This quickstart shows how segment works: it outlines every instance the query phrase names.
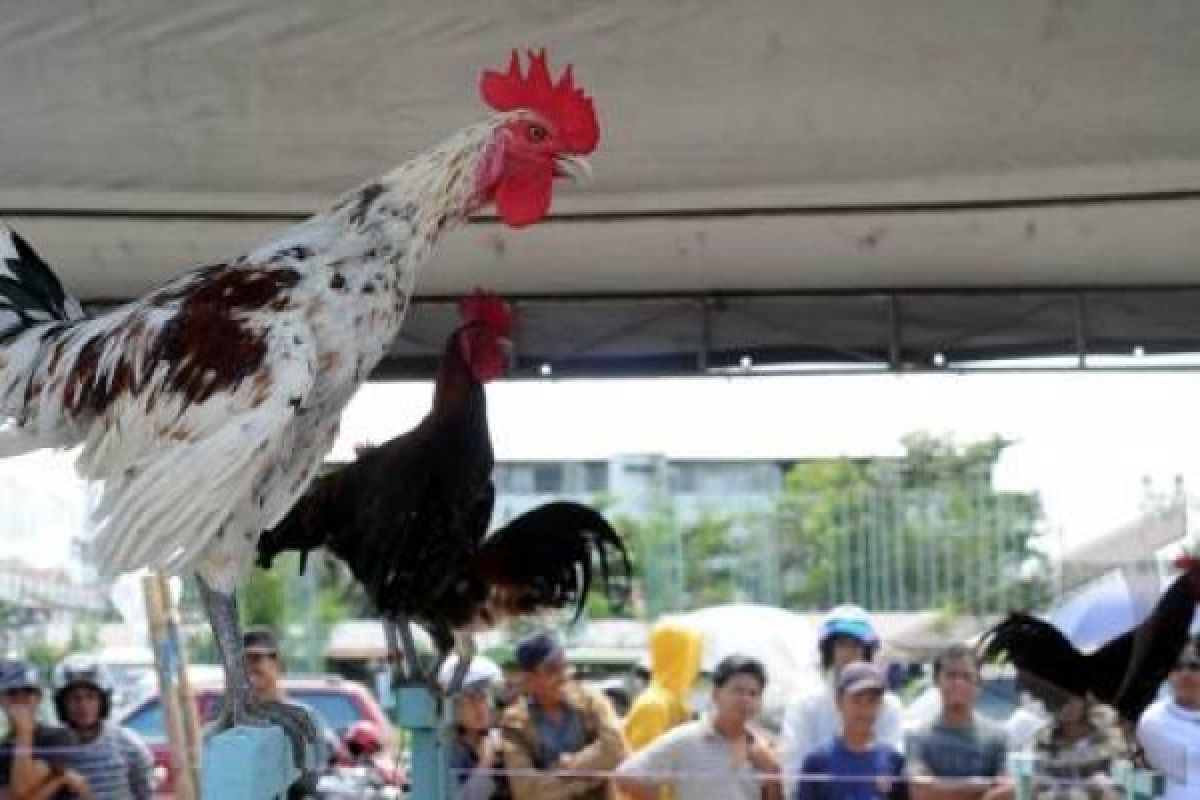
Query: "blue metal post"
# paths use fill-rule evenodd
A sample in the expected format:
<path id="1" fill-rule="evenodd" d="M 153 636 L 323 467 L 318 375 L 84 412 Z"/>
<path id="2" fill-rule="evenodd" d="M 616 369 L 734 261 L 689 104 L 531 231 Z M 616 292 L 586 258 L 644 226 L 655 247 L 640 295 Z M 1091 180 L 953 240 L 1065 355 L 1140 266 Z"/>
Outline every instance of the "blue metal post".
<path id="1" fill-rule="evenodd" d="M 440 708 L 436 698 L 427 688 L 420 686 L 404 686 L 397 690 L 397 713 L 399 724 L 409 731 L 411 747 L 410 774 L 410 800 L 450 800 L 450 780 L 445 743 L 442 736 Z"/>
<path id="2" fill-rule="evenodd" d="M 1124 796 L 1130 800 L 1156 800 L 1165 794 L 1165 779 L 1163 775 L 1151 771 L 1135 769 L 1129 762 L 1122 761 L 1115 766 L 1114 777 L 1116 782 L 1125 792 Z"/>
<path id="3" fill-rule="evenodd" d="M 1009 755 L 1009 773 L 1013 777 L 1016 800 L 1030 800 L 1032 796 L 1033 777 L 1037 762 L 1036 758 L 1032 753 L 1018 752 Z"/>
<path id="4" fill-rule="evenodd" d="M 292 749 L 283 731 L 277 727 L 251 727 L 241 726 L 215 735 L 204 744 L 201 785 L 201 797 L 225 800 L 264 800 L 283 797 L 291 784 L 300 776 L 293 763 Z"/>

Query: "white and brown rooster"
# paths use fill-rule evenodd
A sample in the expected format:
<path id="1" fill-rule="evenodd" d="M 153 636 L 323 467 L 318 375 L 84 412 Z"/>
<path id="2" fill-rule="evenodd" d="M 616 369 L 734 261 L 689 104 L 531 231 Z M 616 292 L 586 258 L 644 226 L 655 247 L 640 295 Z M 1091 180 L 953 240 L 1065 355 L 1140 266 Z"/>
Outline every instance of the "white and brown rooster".
<path id="1" fill-rule="evenodd" d="M 554 82 L 543 53 L 532 53 L 525 73 L 515 51 L 506 72 L 485 71 L 480 83 L 483 100 L 497 113 L 344 196 L 328 209 L 264 242 L 240 258 L 187 273 L 137 301 L 91 319 L 65 291 L 53 272 L 19 236 L 0 229 L 0 458 L 46 447 L 83 447 L 75 464 L 82 477 L 102 484 L 94 549 L 102 574 L 115 575 L 143 567 L 196 574 L 231 689 L 225 724 L 282 724 L 299 751 L 314 732 L 285 707 L 254 705 L 243 661 L 234 592 L 253 563 L 259 534 L 280 521 L 306 489 L 334 441 L 343 409 L 397 336 L 420 267 L 445 233 L 476 211 L 492 204 L 504 223 L 516 227 L 534 224 L 548 214 L 555 177 L 579 175 L 600 136 L 591 98 L 573 84 L 570 67 Z"/>

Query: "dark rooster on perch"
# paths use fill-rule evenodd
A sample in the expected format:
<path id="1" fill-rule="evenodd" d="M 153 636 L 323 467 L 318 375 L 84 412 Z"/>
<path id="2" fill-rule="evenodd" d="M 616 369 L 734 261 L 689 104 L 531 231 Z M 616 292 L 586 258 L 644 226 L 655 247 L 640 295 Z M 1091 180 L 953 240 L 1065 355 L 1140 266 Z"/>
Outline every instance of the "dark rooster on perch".
<path id="1" fill-rule="evenodd" d="M 1138 626 L 1090 653 L 1081 652 L 1053 625 L 1025 613 L 1011 613 L 981 638 L 982 657 L 986 660 L 1002 657 L 1015 666 L 1022 683 L 1043 699 L 1072 695 L 1080 697 L 1090 695 L 1100 702 L 1113 707 L 1127 724 L 1134 724 L 1154 699 L 1186 644 L 1200 594 L 1200 562 L 1186 557 L 1175 564 L 1182 572 L 1167 589 L 1147 619 Z"/>
<path id="2" fill-rule="evenodd" d="M 94 550 L 102 572 L 111 576 L 144 567 L 196 574 L 229 686 L 224 724 L 281 724 L 300 753 L 316 732 L 290 706 L 254 704 L 245 670 L 234 593 L 253 564 L 259 535 L 279 523 L 308 487 L 336 436 L 341 414 L 354 393 L 386 353 L 401 326 L 419 270 L 443 237 L 476 211 L 493 206 L 502 222 L 515 228 L 536 223 L 548 213 L 555 178 L 587 171 L 581 157 L 594 151 L 600 134 L 591 99 L 574 84 L 569 67 L 557 82 L 550 77 L 544 54 L 533 54 L 524 74 L 515 51 L 507 71 L 483 73 L 480 92 L 494 114 L 351 192 L 311 218 L 264 241 L 240 257 L 184 274 L 151 294 L 99 316 L 89 318 L 27 242 L 0 229 L 0 458 L 47 447 L 82 447 L 76 463 L 80 476 L 102 485 Z"/>
<path id="3" fill-rule="evenodd" d="M 630 564 L 622 541 L 601 514 L 576 502 L 553 502 L 527 512 L 487 535 L 494 502 L 493 455 L 486 413 L 484 385 L 504 371 L 511 320 L 508 306 L 493 296 L 478 292 L 461 302 L 462 325 L 450 335 L 438 368 L 432 408 L 416 428 L 377 447 L 363 448 L 355 461 L 319 479 L 278 527 L 264 534 L 258 542 L 259 565 L 267 566 L 283 550 L 307 551 L 322 547 L 345 563 L 389 624 L 397 626 L 410 672 L 418 665 L 408 623 L 417 622 L 429 630 L 441 661 L 456 649 L 460 679 L 474 652 L 472 632 L 490 627 L 505 618 L 574 605 L 578 616 L 597 570 L 610 603 L 624 603 L 630 587 Z M 432 686 L 437 667 L 421 677 Z"/>

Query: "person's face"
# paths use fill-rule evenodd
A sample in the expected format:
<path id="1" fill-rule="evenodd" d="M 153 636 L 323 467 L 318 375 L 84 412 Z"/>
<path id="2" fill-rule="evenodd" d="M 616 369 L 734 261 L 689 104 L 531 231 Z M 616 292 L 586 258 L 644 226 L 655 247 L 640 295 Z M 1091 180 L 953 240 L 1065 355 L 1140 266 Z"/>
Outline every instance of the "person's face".
<path id="1" fill-rule="evenodd" d="M 256 693 L 270 693 L 276 690 L 282 671 L 278 654 L 272 651 L 255 649 L 247 652 L 245 657 L 248 675 L 252 688 Z"/>
<path id="2" fill-rule="evenodd" d="M 866 647 L 858 640 L 848 636 L 838 636 L 834 638 L 832 649 L 832 668 L 835 674 L 848 664 L 859 661 L 865 661 L 867 653 Z"/>
<path id="3" fill-rule="evenodd" d="M 32 687 L 23 687 L 6 690 L 0 694 L 0 705 L 6 713 L 15 708 L 36 712 L 41 700 L 41 691 Z"/>
<path id="4" fill-rule="evenodd" d="M 844 693 L 839 699 L 838 703 L 843 722 L 843 726 L 846 731 L 859 733 L 872 730 L 879 715 L 883 694 L 881 690 L 867 689 L 861 691 Z"/>
<path id="5" fill-rule="evenodd" d="M 978 669 L 970 658 L 948 659 L 943 665 L 937 680 L 937 685 L 942 698 L 943 708 L 969 709 L 974 707 L 979 683 Z"/>
<path id="6" fill-rule="evenodd" d="M 726 723 L 745 724 L 757 716 L 761 707 L 762 697 L 762 687 L 754 676 L 746 674 L 734 674 L 723 686 L 715 687 L 712 694 L 714 711 L 718 720 Z"/>
<path id="7" fill-rule="evenodd" d="M 1074 695 L 1064 695 L 1060 700 L 1061 705 L 1058 710 L 1056 716 L 1059 723 L 1067 725 L 1076 725 L 1084 721 L 1086 710 L 1086 705 L 1084 699 Z"/>
<path id="8" fill-rule="evenodd" d="M 540 704 L 557 704 L 562 701 L 564 689 L 568 680 L 568 666 L 565 659 L 552 659 L 526 673 L 529 691 L 533 698 Z"/>
<path id="9" fill-rule="evenodd" d="M 1194 647 L 1188 647 L 1184 652 L 1169 675 L 1169 683 L 1175 702 L 1187 708 L 1200 708 L 1200 651 Z"/>
<path id="10" fill-rule="evenodd" d="M 88 730 L 92 729 L 100 724 L 102 701 L 101 693 L 91 686 L 75 686 L 68 689 L 65 694 L 64 699 L 68 725 L 73 729 Z"/>
<path id="11" fill-rule="evenodd" d="M 458 714 L 458 723 L 464 728 L 471 731 L 487 731 L 491 726 L 491 711 L 488 692 L 484 688 L 466 689 L 457 698 Z"/>

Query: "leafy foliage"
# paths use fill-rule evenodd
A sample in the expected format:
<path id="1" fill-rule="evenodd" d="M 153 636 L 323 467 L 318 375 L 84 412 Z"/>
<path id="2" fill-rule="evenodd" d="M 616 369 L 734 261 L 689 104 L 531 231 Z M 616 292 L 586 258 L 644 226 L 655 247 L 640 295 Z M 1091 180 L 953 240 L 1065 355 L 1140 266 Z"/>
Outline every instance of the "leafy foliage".
<path id="1" fill-rule="evenodd" d="M 993 471 L 1008 442 L 997 436 L 960 447 L 950 439 L 919 432 L 903 439 L 904 455 L 897 459 L 854 460 L 844 459 L 798 464 L 787 476 L 785 488 L 768 523 L 776 529 L 784 578 L 784 602 L 789 608 L 823 607 L 842 602 L 856 602 L 882 611 L 953 607 L 976 613 L 1037 604 L 1046 597 L 1048 587 L 1036 577 L 1043 559 L 1032 546 L 1040 532 L 1041 508 L 1037 494 L 996 491 L 992 484 Z"/>

